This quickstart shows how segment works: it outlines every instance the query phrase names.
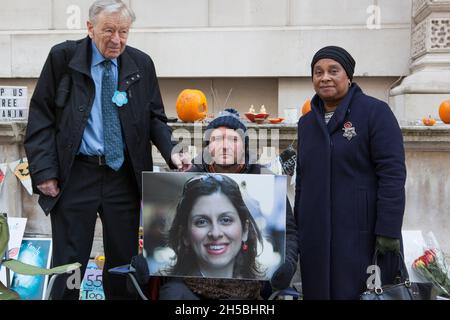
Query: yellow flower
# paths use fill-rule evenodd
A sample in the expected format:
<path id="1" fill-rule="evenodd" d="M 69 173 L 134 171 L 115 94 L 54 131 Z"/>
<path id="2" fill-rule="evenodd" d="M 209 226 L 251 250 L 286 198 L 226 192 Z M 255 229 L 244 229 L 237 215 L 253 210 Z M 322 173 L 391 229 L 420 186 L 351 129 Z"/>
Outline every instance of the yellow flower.
<path id="1" fill-rule="evenodd" d="M 423 268 L 425 267 L 425 263 L 420 259 L 418 259 L 414 262 L 414 266 L 417 268 Z"/>

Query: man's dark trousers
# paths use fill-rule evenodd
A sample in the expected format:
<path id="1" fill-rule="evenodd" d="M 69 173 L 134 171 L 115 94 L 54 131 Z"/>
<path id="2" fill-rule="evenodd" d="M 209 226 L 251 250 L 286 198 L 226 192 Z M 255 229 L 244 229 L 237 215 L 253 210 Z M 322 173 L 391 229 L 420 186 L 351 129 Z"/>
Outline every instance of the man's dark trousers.
<path id="1" fill-rule="evenodd" d="M 103 227 L 103 241 L 106 259 L 103 271 L 103 285 L 106 299 L 126 299 L 131 297 L 127 294 L 125 277 L 110 275 L 107 269 L 130 263 L 132 257 L 138 253 L 138 236 L 140 205 L 140 197 L 130 162 L 126 157 L 123 166 L 116 172 L 104 164 L 100 165 L 90 159 L 75 159 L 68 182 L 51 214 L 53 242 L 53 265 L 56 266 L 64 264 L 78 262 L 82 264 L 82 278 L 91 254 L 95 225 L 98 213 L 101 219 Z M 79 298 L 79 289 L 69 290 L 66 285 L 68 277 L 61 277 L 55 284 L 51 295 L 51 299 L 68 299 L 73 300 Z"/>

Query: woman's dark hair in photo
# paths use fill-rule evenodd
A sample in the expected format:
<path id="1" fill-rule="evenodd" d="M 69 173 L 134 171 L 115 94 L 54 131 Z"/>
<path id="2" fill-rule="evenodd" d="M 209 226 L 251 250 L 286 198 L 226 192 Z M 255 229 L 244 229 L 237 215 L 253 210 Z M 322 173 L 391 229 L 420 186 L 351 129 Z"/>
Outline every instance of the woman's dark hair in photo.
<path id="1" fill-rule="evenodd" d="M 256 279 L 261 278 L 264 274 L 256 260 L 258 239 L 262 245 L 262 236 L 251 214 L 244 201 L 238 184 L 232 179 L 224 175 L 218 175 L 205 174 L 201 175 L 197 175 L 187 181 L 184 185 L 182 197 L 177 206 L 175 216 L 168 234 L 168 245 L 176 252 L 176 262 L 169 272 L 172 275 L 190 275 L 199 268 L 195 259 L 196 255 L 191 247 L 183 241 L 189 237 L 188 233 L 189 229 L 188 224 L 191 211 L 197 200 L 202 196 L 207 196 L 219 192 L 226 196 L 237 210 L 243 230 L 248 224 L 248 237 L 246 243 L 249 246 L 247 251 L 240 250 L 236 257 L 233 272 L 233 277 L 237 278 Z"/>

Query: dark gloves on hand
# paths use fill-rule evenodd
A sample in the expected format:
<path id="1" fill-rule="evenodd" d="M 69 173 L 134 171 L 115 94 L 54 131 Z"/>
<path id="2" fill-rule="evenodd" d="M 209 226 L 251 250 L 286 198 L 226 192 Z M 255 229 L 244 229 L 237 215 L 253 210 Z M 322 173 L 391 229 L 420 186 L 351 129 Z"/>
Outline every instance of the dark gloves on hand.
<path id="1" fill-rule="evenodd" d="M 131 265 L 135 270 L 134 275 L 137 281 L 142 288 L 143 288 L 148 285 L 148 283 L 150 279 L 148 265 L 146 258 L 141 254 L 138 255 L 134 256 L 133 256 L 131 261 Z"/>
<path id="2" fill-rule="evenodd" d="M 398 239 L 390 238 L 381 236 L 377 236 L 376 239 L 376 249 L 382 254 L 386 254 L 384 253 L 391 252 L 397 254 L 400 252 L 400 240 Z"/>
<path id="3" fill-rule="evenodd" d="M 285 261 L 274 273 L 272 277 L 270 282 L 272 287 L 276 290 L 282 290 L 288 288 L 296 270 L 295 269 L 292 263 L 288 261 Z"/>

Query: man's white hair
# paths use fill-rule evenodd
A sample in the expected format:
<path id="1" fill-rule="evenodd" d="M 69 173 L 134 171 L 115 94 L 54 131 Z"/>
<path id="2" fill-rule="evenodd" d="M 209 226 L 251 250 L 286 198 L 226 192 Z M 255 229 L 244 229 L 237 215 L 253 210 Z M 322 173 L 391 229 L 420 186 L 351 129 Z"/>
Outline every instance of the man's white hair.
<path id="1" fill-rule="evenodd" d="M 92 24 L 96 25 L 96 20 L 98 15 L 103 12 L 106 13 L 115 13 L 119 12 L 127 16 L 131 19 L 132 24 L 136 19 L 135 15 L 131 8 L 130 8 L 124 3 L 120 0 L 96 0 L 91 6 L 89 10 L 89 20 Z"/>

